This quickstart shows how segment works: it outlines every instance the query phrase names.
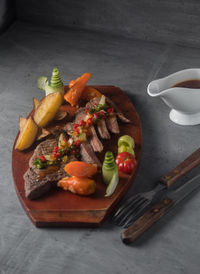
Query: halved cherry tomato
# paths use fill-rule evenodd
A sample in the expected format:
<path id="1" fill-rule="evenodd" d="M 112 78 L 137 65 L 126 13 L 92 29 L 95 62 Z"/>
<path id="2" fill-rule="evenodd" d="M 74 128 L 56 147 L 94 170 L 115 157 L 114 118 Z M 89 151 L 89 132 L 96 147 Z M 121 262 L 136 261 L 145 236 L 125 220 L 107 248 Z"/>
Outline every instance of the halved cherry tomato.
<path id="1" fill-rule="evenodd" d="M 131 174 L 134 170 L 136 167 L 137 163 L 135 159 L 132 154 L 131 154 L 127 152 L 122 152 L 117 155 L 116 160 L 115 160 L 118 167 L 119 171 L 127 174 Z"/>

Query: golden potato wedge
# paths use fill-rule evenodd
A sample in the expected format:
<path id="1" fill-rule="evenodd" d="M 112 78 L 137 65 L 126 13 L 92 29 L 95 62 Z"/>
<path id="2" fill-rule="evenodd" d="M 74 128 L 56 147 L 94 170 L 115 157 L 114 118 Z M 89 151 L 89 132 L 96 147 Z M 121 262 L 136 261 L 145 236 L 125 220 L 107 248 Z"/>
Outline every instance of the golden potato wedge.
<path id="1" fill-rule="evenodd" d="M 62 103 L 63 99 L 63 97 L 61 93 L 59 92 L 54 92 L 56 93 L 51 93 L 42 99 L 42 100 L 36 109 L 34 114 L 33 116 L 34 120 L 39 127 L 44 127 L 53 119 Z"/>
<path id="2" fill-rule="evenodd" d="M 33 143 L 34 142 L 37 135 L 38 129 L 38 127 L 34 121 L 33 121 L 32 117 L 29 117 L 25 122 L 23 126 L 20 131 L 20 133 L 17 140 L 15 147 L 15 149 L 22 150 L 29 148 Z"/>
<path id="3" fill-rule="evenodd" d="M 33 105 L 34 109 L 36 109 L 40 103 L 40 100 L 39 100 L 35 98 L 33 98 Z"/>
<path id="4" fill-rule="evenodd" d="M 19 128 L 21 132 L 23 128 L 27 120 L 27 119 L 21 116 L 19 118 Z"/>

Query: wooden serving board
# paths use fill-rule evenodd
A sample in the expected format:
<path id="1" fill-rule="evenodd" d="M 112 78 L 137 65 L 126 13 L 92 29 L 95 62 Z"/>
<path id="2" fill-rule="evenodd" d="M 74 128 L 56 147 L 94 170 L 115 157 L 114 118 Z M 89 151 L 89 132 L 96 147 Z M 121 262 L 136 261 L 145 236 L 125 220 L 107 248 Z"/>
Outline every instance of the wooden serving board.
<path id="1" fill-rule="evenodd" d="M 101 174 L 96 175 L 95 178 L 97 186 L 95 193 L 92 195 L 87 197 L 79 196 L 61 189 L 60 188 L 53 190 L 39 199 L 35 200 L 28 200 L 25 196 L 23 175 L 28 168 L 28 162 L 34 150 L 36 145 L 34 145 L 26 151 L 21 152 L 14 149 L 16 140 L 15 139 L 12 155 L 12 170 L 15 187 L 19 199 L 24 209 L 31 220 L 37 227 L 56 227 L 69 226 L 78 227 L 82 226 L 93 227 L 100 226 L 106 218 L 125 194 L 133 182 L 136 171 L 130 176 L 126 176 L 126 178 L 120 178 L 118 186 L 112 196 L 108 197 L 104 197 L 106 188 L 106 185 L 103 183 Z M 99 91 L 111 99 L 120 109 L 126 117 L 133 121 L 132 125 L 119 122 L 120 134 L 116 135 L 112 134 L 111 139 L 103 142 L 104 146 L 104 151 L 101 153 L 96 153 L 102 163 L 106 151 L 111 150 L 117 156 L 117 141 L 120 136 L 126 134 L 130 135 L 134 138 L 136 145 L 135 150 L 137 163 L 139 164 L 142 145 L 142 136 L 140 120 L 138 115 L 132 103 L 126 95 L 120 88 L 112 86 L 95 86 Z"/>

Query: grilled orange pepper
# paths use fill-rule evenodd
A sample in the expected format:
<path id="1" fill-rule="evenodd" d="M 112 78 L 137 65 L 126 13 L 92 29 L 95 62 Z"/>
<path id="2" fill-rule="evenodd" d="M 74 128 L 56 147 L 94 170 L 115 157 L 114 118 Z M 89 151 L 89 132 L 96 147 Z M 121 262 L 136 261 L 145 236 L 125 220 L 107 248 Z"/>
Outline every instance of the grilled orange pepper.
<path id="1" fill-rule="evenodd" d="M 77 104 L 80 97 L 81 97 L 82 93 L 85 88 L 87 83 L 91 76 L 91 73 L 85 73 L 78 79 L 77 79 L 71 87 L 64 96 L 64 99 L 68 102 L 73 106 Z"/>
<path id="2" fill-rule="evenodd" d="M 73 193 L 81 195 L 90 195 L 94 193 L 96 188 L 96 184 L 95 181 L 88 178 L 82 178 L 74 176 L 70 177 L 65 177 L 58 181 L 57 185 L 65 190 L 68 190 L 72 192 Z"/>
<path id="3" fill-rule="evenodd" d="M 81 97 L 86 100 L 89 101 L 94 98 L 97 97 L 101 97 L 102 95 L 98 90 L 92 87 L 86 87 L 83 92 Z"/>
<path id="4" fill-rule="evenodd" d="M 97 165 L 88 163 L 87 162 L 79 161 L 71 161 L 73 162 L 69 162 L 64 168 L 64 169 L 68 174 L 72 176 L 83 177 L 90 177 L 97 173 Z"/>

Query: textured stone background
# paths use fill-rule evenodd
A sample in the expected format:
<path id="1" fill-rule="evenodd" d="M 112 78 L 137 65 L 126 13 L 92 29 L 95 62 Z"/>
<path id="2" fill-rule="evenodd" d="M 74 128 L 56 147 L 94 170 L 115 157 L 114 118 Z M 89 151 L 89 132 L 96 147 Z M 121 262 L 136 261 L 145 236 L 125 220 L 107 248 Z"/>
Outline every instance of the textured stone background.
<path id="1" fill-rule="evenodd" d="M 61 0 L 57 1 L 51 0 L 40 1 L 30 0 L 16 0 L 17 17 L 21 20 L 28 22 L 33 22 L 36 24 L 47 24 L 53 26 L 65 26 L 73 28 L 79 28 L 112 33 L 144 40 L 162 41 L 168 44 L 174 43 L 182 44 L 182 43 L 194 46 L 199 46 L 200 41 L 199 34 L 200 30 L 199 17 L 199 13 L 200 9 L 198 0 L 169 0 L 165 1 L 155 0 L 108 0 L 84 0 L 86 1 L 78 0 L 71 1 L 67 0 Z"/>
<path id="2" fill-rule="evenodd" d="M 89 84 L 109 84 L 121 87 L 129 95 L 141 118 L 143 133 L 143 152 L 139 171 L 131 188 L 124 199 L 138 192 L 151 189 L 158 178 L 174 167 L 199 146 L 200 126 L 186 127 L 178 126 L 168 119 L 169 109 L 159 98 L 153 99 L 146 94 L 147 84 L 152 80 L 188 67 L 200 67 L 200 63 L 197 33 L 200 21 L 198 14 L 200 6 L 197 1 L 164 1 L 91 1 L 29 1 L 17 0 L 17 20 L 0 37 L 0 149 L 1 153 L 0 172 L 1 176 L 0 189 L 0 274 L 19 274 L 56 273 L 78 274 L 124 273 L 131 274 L 169 274 L 198 274 L 200 269 L 199 255 L 200 227 L 200 192 L 198 192 L 171 212 L 155 225 L 133 245 L 125 246 L 120 239 L 121 228 L 116 227 L 109 218 L 102 227 L 97 229 L 38 229 L 34 227 L 23 210 L 15 192 L 11 171 L 11 155 L 13 142 L 18 130 L 18 117 L 29 113 L 32 107 L 32 97 L 42 98 L 42 93 L 36 87 L 36 78 L 41 75 L 49 75 L 53 66 L 58 66 L 65 83 L 86 71 L 91 71 L 93 76 Z M 199 167 L 193 173 L 199 173 Z"/>

